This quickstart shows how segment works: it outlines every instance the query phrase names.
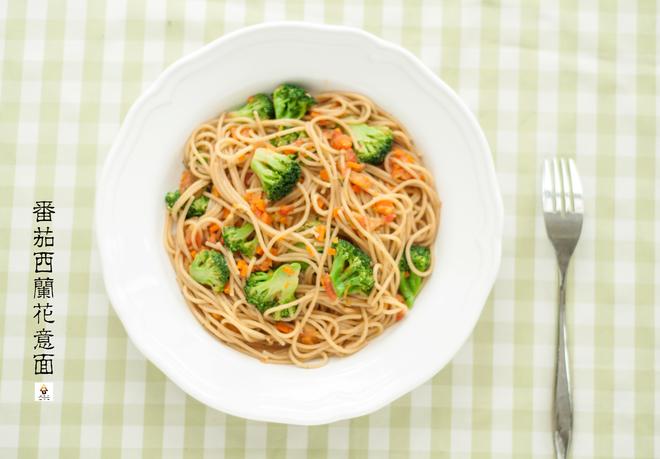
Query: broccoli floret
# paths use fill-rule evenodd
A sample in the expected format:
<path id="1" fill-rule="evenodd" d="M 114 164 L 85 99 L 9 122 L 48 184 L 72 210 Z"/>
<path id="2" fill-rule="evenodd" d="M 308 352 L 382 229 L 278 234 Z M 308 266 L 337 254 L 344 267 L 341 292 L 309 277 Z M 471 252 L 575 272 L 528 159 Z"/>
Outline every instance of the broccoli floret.
<path id="1" fill-rule="evenodd" d="M 246 104 L 234 112 L 235 115 L 245 117 L 254 118 L 254 112 L 256 112 L 261 120 L 272 119 L 274 116 L 274 107 L 268 95 L 261 93 L 249 97 Z"/>
<path id="2" fill-rule="evenodd" d="M 194 199 L 188 210 L 186 217 L 188 218 L 193 217 L 197 217 L 203 215 L 206 211 L 209 202 L 209 198 L 205 196 L 201 196 Z"/>
<path id="3" fill-rule="evenodd" d="M 270 140 L 270 142 L 273 146 L 278 147 L 291 144 L 300 138 L 306 137 L 306 131 L 296 131 L 298 132 L 293 132 L 285 135 L 276 137 Z M 280 126 L 279 130 L 281 131 L 290 128 L 288 127 Z"/>
<path id="4" fill-rule="evenodd" d="M 165 196 L 165 200 L 167 207 L 171 209 L 179 198 L 180 197 L 180 193 L 178 189 L 177 190 L 169 192 L 167 192 Z"/>
<path id="5" fill-rule="evenodd" d="M 298 277 L 301 269 L 300 264 L 296 263 L 291 263 L 282 265 L 274 271 L 266 272 L 256 272 L 251 274 L 247 281 L 244 289 L 247 301 L 258 309 L 263 315 L 268 309 L 296 300 L 295 291 L 298 286 L 299 281 Z M 276 312 L 272 317 L 276 320 L 293 316 L 296 310 L 296 306 L 292 306 L 281 311 Z"/>
<path id="6" fill-rule="evenodd" d="M 345 240 L 341 239 L 333 246 L 336 251 L 330 273 L 330 277 L 336 294 L 340 297 L 353 293 L 362 293 L 368 296 L 374 285 L 374 281 L 372 265 L 372 261 L 368 254 L 352 244 Z"/>
<path id="7" fill-rule="evenodd" d="M 404 254 L 399 263 L 399 267 L 401 275 L 399 290 L 409 308 L 412 307 L 414 300 L 421 289 L 423 278 L 411 271 Z M 424 272 L 429 269 L 431 262 L 431 257 L 429 248 L 417 245 L 412 245 L 410 249 L 411 260 L 417 269 Z"/>
<path id="8" fill-rule="evenodd" d="M 224 227 L 222 231 L 224 241 L 228 248 L 233 251 L 237 251 L 248 257 L 254 256 L 258 243 L 257 237 L 248 240 L 248 238 L 254 231 L 253 225 L 249 223 L 246 223 L 239 227 Z"/>
<path id="9" fill-rule="evenodd" d="M 301 175 L 301 168 L 296 159 L 288 155 L 274 152 L 264 148 L 258 148 L 255 152 L 251 161 L 251 168 L 259 178 L 268 199 L 272 201 L 276 201 L 282 198 L 292 191 Z"/>
<path id="10" fill-rule="evenodd" d="M 370 126 L 366 124 L 349 125 L 351 131 L 357 142 L 355 151 L 358 158 L 361 162 L 377 165 L 383 164 L 386 155 L 391 151 L 393 140 L 393 133 L 387 126 Z"/>
<path id="11" fill-rule="evenodd" d="M 201 250 L 195 257 L 189 268 L 189 272 L 192 278 L 199 283 L 210 287 L 216 292 L 221 292 L 228 281 L 230 273 L 224 256 L 219 252 L 212 250 Z"/>
<path id="12" fill-rule="evenodd" d="M 277 87 L 273 93 L 273 103 L 276 118 L 300 119 L 304 116 L 310 106 L 316 103 L 315 99 L 301 87 L 291 84 L 286 83 Z"/>

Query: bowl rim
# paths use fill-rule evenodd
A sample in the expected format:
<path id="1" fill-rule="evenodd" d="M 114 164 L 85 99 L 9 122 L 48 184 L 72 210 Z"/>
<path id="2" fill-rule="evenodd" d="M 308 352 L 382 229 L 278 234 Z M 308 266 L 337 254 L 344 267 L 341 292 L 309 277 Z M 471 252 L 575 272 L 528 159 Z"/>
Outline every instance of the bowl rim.
<path id="1" fill-rule="evenodd" d="M 433 72 L 415 55 L 403 47 L 387 41 L 364 30 L 352 26 L 320 24 L 301 21 L 271 21 L 244 27 L 222 35 L 196 50 L 178 59 L 167 67 L 140 95 L 131 106 L 124 118 L 104 161 L 97 187 L 95 201 L 95 233 L 106 292 L 115 311 L 133 344 L 145 357 L 186 393 L 208 406 L 234 416 L 260 421 L 304 425 L 319 425 L 369 414 L 387 405 L 427 381 L 447 365 L 472 334 L 494 284 L 501 263 L 502 241 L 504 222 L 504 211 L 500 188 L 497 180 L 492 153 L 482 129 L 475 116 L 456 92 Z M 258 31 L 281 28 L 332 32 L 352 35 L 357 38 L 369 41 L 378 47 L 400 55 L 413 65 L 414 69 L 443 90 L 474 129 L 480 149 L 484 152 L 486 187 L 493 192 L 493 229 L 495 236 L 491 250 L 493 261 L 491 270 L 483 276 L 484 291 L 479 297 L 479 306 L 466 321 L 470 323 L 461 339 L 456 341 L 446 358 L 430 362 L 425 371 L 420 371 L 414 382 L 396 391 L 392 391 L 390 396 L 371 399 L 350 413 L 340 412 L 325 416 L 311 415 L 305 419 L 293 418 L 289 415 L 260 414 L 257 410 L 241 412 L 225 407 L 215 399 L 211 399 L 178 372 L 171 369 L 165 358 L 151 352 L 146 340 L 115 304 L 122 303 L 118 282 L 110 274 L 111 246 L 104 242 L 104 227 L 101 223 L 106 216 L 102 211 L 102 202 L 108 199 L 104 190 L 108 187 L 111 165 L 117 158 L 122 145 L 125 141 L 138 114 L 156 94 L 165 89 L 168 81 L 178 70 L 227 42 Z"/>

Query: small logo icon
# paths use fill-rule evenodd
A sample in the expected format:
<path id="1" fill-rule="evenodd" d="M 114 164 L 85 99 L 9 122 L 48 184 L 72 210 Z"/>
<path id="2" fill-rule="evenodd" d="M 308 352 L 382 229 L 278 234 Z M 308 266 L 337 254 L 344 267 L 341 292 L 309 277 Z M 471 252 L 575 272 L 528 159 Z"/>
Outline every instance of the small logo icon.
<path id="1" fill-rule="evenodd" d="M 34 384 L 35 390 L 35 401 L 49 401 L 47 402 L 53 401 L 54 391 L 54 387 L 52 382 L 38 382 Z"/>

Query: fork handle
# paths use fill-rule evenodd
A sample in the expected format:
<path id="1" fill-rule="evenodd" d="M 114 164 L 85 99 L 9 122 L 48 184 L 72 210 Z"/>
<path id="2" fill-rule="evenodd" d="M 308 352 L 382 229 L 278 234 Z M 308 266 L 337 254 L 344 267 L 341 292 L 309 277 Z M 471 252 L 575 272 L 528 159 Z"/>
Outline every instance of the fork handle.
<path id="1" fill-rule="evenodd" d="M 571 438 L 573 415 L 569 368 L 569 360 L 567 344 L 566 319 L 566 267 L 560 265 L 559 276 L 558 309 L 558 328 L 555 381 L 554 388 L 553 419 L 555 455 L 560 459 L 566 459 Z"/>

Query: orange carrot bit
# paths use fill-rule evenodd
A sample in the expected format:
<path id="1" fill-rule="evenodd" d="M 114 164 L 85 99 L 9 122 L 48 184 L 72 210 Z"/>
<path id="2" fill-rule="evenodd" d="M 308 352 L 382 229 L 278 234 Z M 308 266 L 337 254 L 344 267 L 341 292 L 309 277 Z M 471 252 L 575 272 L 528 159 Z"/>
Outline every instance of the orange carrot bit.
<path id="1" fill-rule="evenodd" d="M 217 233 L 211 233 L 208 238 L 207 241 L 213 243 L 217 242 Z"/>
<path id="2" fill-rule="evenodd" d="M 196 257 L 197 253 L 195 250 L 191 250 L 193 251 L 190 251 L 191 258 L 195 259 L 194 258 Z"/>
<path id="3" fill-rule="evenodd" d="M 350 182 L 355 185 L 367 191 L 371 186 L 371 180 L 367 175 L 360 173 L 355 173 L 350 175 Z"/>
<path id="4" fill-rule="evenodd" d="M 320 178 L 324 181 L 330 181 L 330 177 L 326 169 L 322 169 L 319 174 Z"/>
<path id="5" fill-rule="evenodd" d="M 344 153 L 347 161 L 350 162 L 358 163 L 358 160 L 357 156 L 353 150 L 354 149 L 349 149 Z"/>
<path id="6" fill-rule="evenodd" d="M 294 209 L 293 205 L 283 205 L 285 206 L 281 206 L 278 210 L 278 213 L 283 216 L 289 215 L 293 210 Z"/>
<path id="7" fill-rule="evenodd" d="M 401 149 L 397 148 L 394 148 L 391 153 L 394 158 L 398 159 L 403 162 L 410 163 L 414 163 L 415 161 L 414 157 L 409 153 Z"/>
<path id="8" fill-rule="evenodd" d="M 224 293 L 228 295 L 230 292 L 230 285 L 228 281 L 224 288 Z"/>
<path id="9" fill-rule="evenodd" d="M 383 217 L 383 221 L 386 223 L 390 223 L 390 222 L 394 221 L 396 215 L 393 212 L 392 214 L 388 214 Z"/>
<path id="10" fill-rule="evenodd" d="M 229 216 L 230 212 L 231 211 L 227 208 L 224 208 L 222 214 L 222 218 L 225 219 Z"/>
<path id="11" fill-rule="evenodd" d="M 308 253 L 310 256 L 314 256 L 315 254 L 315 250 L 309 245 L 305 245 L 305 248 Z"/>
<path id="12" fill-rule="evenodd" d="M 260 219 L 265 223 L 269 225 L 272 224 L 272 217 L 267 213 L 265 212 L 261 214 Z"/>
<path id="13" fill-rule="evenodd" d="M 384 199 L 376 202 L 373 207 L 376 212 L 382 215 L 386 215 L 394 213 L 394 202 L 390 200 Z"/>
<path id="14" fill-rule="evenodd" d="M 348 161 L 346 165 L 348 165 L 346 166 L 354 171 L 359 172 L 360 172 L 364 170 L 365 166 L 364 164 L 356 163 L 358 162 Z"/>
<path id="15" fill-rule="evenodd" d="M 259 255 L 263 255 L 264 251 L 262 247 L 259 244 L 256 249 L 256 254 Z"/>
<path id="16" fill-rule="evenodd" d="M 320 241 L 321 242 L 325 239 L 326 227 L 323 225 L 318 225 L 315 227 L 316 235 L 316 240 Z"/>
<path id="17" fill-rule="evenodd" d="M 236 264 L 239 271 L 239 273 L 241 277 L 246 278 L 247 276 L 248 264 L 243 259 L 239 259 Z"/>
<path id="18" fill-rule="evenodd" d="M 219 231 L 220 229 L 219 225 L 218 225 L 214 223 L 209 226 L 209 232 L 211 233 L 215 233 Z"/>
<path id="19" fill-rule="evenodd" d="M 254 268 L 258 271 L 267 271 L 272 267 L 273 261 L 269 258 L 268 258 Z"/>
<path id="20" fill-rule="evenodd" d="M 316 202 L 318 207 L 321 209 L 324 209 L 325 205 L 325 203 L 321 197 L 319 196 L 317 196 Z"/>
<path id="21" fill-rule="evenodd" d="M 401 320 L 405 317 L 406 313 L 405 310 L 401 309 L 397 314 L 396 316 L 396 320 L 397 322 Z"/>
<path id="22" fill-rule="evenodd" d="M 351 189 L 352 189 L 354 193 L 359 194 L 362 190 L 359 186 L 355 185 L 351 185 Z"/>
<path id="23" fill-rule="evenodd" d="M 220 197 L 220 193 L 218 189 L 214 186 L 212 188 L 212 195 L 218 197 Z"/>
<path id="24" fill-rule="evenodd" d="M 347 135 L 342 133 L 340 129 L 337 128 L 333 130 L 332 135 L 330 139 L 330 144 L 332 148 L 339 149 L 348 149 L 352 147 L 352 142 L 351 137 Z"/>
<path id="25" fill-rule="evenodd" d="M 336 249 L 332 247 L 331 246 L 328 250 L 329 255 L 333 255 L 332 256 L 336 255 Z"/>
<path id="26" fill-rule="evenodd" d="M 275 324 L 275 328 L 282 333 L 286 334 L 290 333 L 294 330 L 293 326 L 285 322 L 278 322 Z"/>
<path id="27" fill-rule="evenodd" d="M 337 207 L 338 208 L 333 209 L 333 216 L 335 219 L 339 219 L 342 212 L 341 208 Z"/>
<path id="28" fill-rule="evenodd" d="M 400 181 L 404 181 L 413 178 L 413 177 L 409 172 L 399 165 L 398 164 L 394 164 L 391 171 L 390 175 L 395 179 L 396 179 Z"/>
<path id="29" fill-rule="evenodd" d="M 287 265 L 284 265 L 282 269 L 283 272 L 288 275 L 293 275 L 294 273 L 294 269 Z"/>
<path id="30" fill-rule="evenodd" d="M 313 345 L 320 342 L 320 337 L 317 331 L 311 326 L 305 325 L 303 328 L 302 332 L 299 336 L 299 341 L 303 344 Z"/>
<path id="31" fill-rule="evenodd" d="M 179 189 L 180 193 L 182 193 L 191 185 L 195 182 L 195 178 L 193 174 L 187 169 L 185 169 L 182 173 L 179 184 Z"/>
<path id="32" fill-rule="evenodd" d="M 360 214 L 354 213 L 355 218 L 357 221 L 363 228 L 367 229 L 367 221 L 365 216 Z"/>
<path id="33" fill-rule="evenodd" d="M 334 290 L 329 274 L 325 273 L 327 274 L 322 275 L 321 282 L 330 300 L 334 302 L 337 298 L 337 296 Z"/>

